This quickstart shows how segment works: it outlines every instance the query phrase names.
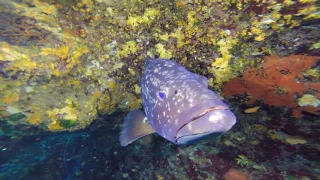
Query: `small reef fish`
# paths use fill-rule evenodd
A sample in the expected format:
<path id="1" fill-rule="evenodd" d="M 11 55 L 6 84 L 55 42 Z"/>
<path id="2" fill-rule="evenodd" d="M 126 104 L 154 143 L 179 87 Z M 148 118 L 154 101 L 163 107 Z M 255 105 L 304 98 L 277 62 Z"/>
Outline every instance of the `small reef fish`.
<path id="1" fill-rule="evenodd" d="M 141 91 L 144 113 L 140 110 L 136 110 L 132 111 L 125 117 L 120 136 L 120 145 L 125 146 L 142 137 L 155 132 L 164 138 L 176 144 L 188 144 L 205 137 L 209 135 L 220 135 L 231 129 L 236 122 L 236 117 L 230 110 L 226 104 L 222 101 L 220 96 L 208 89 L 208 78 L 191 72 L 179 64 L 173 61 L 165 59 L 147 59 L 145 62 L 145 67 L 141 82 Z"/>

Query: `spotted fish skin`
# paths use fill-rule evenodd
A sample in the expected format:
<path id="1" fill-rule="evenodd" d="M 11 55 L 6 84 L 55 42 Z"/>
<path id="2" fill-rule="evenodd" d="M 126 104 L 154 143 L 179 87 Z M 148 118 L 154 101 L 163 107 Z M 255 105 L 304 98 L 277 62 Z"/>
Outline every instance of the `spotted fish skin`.
<path id="1" fill-rule="evenodd" d="M 179 64 L 173 61 L 165 59 L 150 59 L 146 60 L 144 73 L 141 79 L 141 91 L 143 106 L 145 114 L 144 122 L 150 126 L 157 133 L 168 140 L 176 144 L 186 144 L 211 134 L 221 134 L 229 130 L 236 122 L 236 118 L 225 103 L 222 101 L 220 96 L 208 89 L 208 78 L 191 72 Z M 139 125 L 138 120 L 132 118 L 135 114 L 130 112 L 125 119 L 124 126 L 121 133 L 120 139 L 121 145 L 127 145 L 133 141 L 129 139 L 132 133 L 127 133 L 132 123 L 135 122 L 135 130 Z M 133 136 L 133 140 L 143 136 L 140 130 L 140 135 Z M 142 118 L 141 111 L 139 118 Z M 149 134 L 146 131 L 145 135 Z"/>

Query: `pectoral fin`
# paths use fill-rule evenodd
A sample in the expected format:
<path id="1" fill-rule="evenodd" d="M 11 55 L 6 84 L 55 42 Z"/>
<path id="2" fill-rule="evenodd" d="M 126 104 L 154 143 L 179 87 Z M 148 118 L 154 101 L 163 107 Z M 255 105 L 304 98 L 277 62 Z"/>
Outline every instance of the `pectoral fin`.
<path id="1" fill-rule="evenodd" d="M 140 110 L 136 110 L 129 112 L 129 114 L 125 117 L 120 137 L 120 142 L 121 146 L 126 146 L 136 140 L 144 136 L 151 134 L 155 132 L 152 128 L 146 121 L 146 117 L 142 111 Z"/>

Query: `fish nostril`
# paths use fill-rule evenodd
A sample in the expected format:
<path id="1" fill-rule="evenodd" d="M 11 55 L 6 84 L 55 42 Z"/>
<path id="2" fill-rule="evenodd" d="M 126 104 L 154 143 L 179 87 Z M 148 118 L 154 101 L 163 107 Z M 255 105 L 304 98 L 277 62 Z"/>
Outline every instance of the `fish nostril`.
<path id="1" fill-rule="evenodd" d="M 174 93 L 177 94 L 178 92 L 176 89 Z"/>

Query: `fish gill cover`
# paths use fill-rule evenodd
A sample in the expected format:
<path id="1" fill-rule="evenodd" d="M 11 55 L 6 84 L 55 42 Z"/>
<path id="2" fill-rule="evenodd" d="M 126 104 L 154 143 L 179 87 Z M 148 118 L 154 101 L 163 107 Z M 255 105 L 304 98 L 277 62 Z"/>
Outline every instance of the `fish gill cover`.
<path id="1" fill-rule="evenodd" d="M 59 179 L 80 177 L 85 179 L 111 177 L 115 179 L 131 178 L 164 179 L 238 179 L 242 178 L 265 179 L 319 179 L 318 159 L 319 147 L 317 136 L 319 132 L 319 50 L 320 46 L 319 15 L 319 2 L 314 0 L 267 0 L 202 0 L 173 1 L 147 0 L 118 1 L 100 0 L 1 0 L 0 5 L 0 77 L 1 161 L 1 176 L 6 179 L 24 177 L 48 179 L 45 175 L 51 169 L 50 162 L 60 167 L 54 177 Z M 155 136 L 148 136 L 132 147 L 119 148 L 118 138 L 124 116 L 121 112 L 142 108 L 140 80 L 144 69 L 144 61 L 148 56 L 172 59 L 192 72 L 207 77 L 210 89 L 228 98 L 230 108 L 236 115 L 238 122 L 230 132 L 224 134 L 220 142 L 205 142 L 185 147 L 178 147 L 161 140 Z M 83 134 L 76 132 L 83 129 L 94 138 L 79 138 Z M 66 135 L 49 134 L 58 131 L 65 131 Z M 91 147 L 87 150 L 78 148 L 84 144 Z M 24 150 L 23 153 L 15 153 L 16 149 Z M 104 168 L 105 173 L 97 171 Z M 8 172 L 22 172 L 17 174 Z"/>

